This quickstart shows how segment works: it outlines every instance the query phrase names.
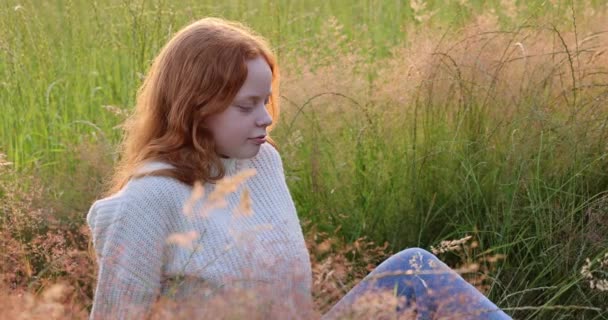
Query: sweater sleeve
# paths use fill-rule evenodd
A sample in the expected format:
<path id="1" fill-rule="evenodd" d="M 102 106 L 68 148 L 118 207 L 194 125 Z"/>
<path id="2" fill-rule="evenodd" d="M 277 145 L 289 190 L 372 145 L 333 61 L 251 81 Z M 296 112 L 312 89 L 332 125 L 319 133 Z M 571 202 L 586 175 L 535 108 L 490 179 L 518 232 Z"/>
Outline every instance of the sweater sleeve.
<path id="1" fill-rule="evenodd" d="M 152 305 L 160 295 L 161 270 L 163 265 L 165 241 L 167 233 L 160 209 L 152 203 L 119 197 L 97 200 L 91 208 L 87 216 L 87 222 L 92 232 L 94 246 L 98 264 L 98 276 L 90 319 L 137 319 L 144 318 Z"/>

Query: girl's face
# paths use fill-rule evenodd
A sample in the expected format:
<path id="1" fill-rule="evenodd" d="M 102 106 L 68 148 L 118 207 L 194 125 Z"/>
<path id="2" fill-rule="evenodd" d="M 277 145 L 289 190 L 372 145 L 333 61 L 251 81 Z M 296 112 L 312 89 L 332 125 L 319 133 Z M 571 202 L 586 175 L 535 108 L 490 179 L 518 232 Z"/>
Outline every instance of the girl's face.
<path id="1" fill-rule="evenodd" d="M 227 109 L 206 119 L 205 125 L 211 130 L 216 144 L 216 150 L 221 156 L 240 159 L 250 158 L 256 155 L 265 139 L 255 139 L 266 136 L 266 128 L 272 124 L 272 119 L 266 108 L 271 91 L 272 71 L 263 57 L 257 57 L 246 62 L 248 72 L 247 77 L 232 103 Z"/>

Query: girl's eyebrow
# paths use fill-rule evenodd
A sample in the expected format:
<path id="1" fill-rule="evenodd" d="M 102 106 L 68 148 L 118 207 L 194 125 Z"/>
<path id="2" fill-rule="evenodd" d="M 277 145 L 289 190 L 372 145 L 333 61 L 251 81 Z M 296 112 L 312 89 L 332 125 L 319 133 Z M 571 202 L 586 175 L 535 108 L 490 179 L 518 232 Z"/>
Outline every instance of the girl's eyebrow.
<path id="1" fill-rule="evenodd" d="M 250 95 L 252 96 L 242 97 L 242 99 L 247 100 L 256 101 L 266 97 L 255 96 L 257 95 Z M 267 96 L 270 96 L 272 93 L 272 91 L 270 91 Z"/>

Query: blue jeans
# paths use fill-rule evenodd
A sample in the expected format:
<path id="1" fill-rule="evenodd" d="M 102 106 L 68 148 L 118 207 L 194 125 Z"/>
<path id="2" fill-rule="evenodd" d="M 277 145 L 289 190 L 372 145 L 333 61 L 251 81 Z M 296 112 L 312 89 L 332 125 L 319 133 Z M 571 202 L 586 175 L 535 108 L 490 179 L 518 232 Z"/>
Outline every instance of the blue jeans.
<path id="1" fill-rule="evenodd" d="M 333 319 L 340 315 L 349 315 L 343 311 L 352 310 L 377 301 L 361 299 L 363 294 L 383 292 L 392 294 L 388 298 L 394 297 L 395 315 L 411 315 L 413 319 L 512 319 L 474 287 L 432 254 L 420 248 L 410 248 L 393 255 L 382 263 L 342 298 L 328 313 L 324 315 L 322 319 Z M 386 301 L 386 296 L 380 299 Z"/>

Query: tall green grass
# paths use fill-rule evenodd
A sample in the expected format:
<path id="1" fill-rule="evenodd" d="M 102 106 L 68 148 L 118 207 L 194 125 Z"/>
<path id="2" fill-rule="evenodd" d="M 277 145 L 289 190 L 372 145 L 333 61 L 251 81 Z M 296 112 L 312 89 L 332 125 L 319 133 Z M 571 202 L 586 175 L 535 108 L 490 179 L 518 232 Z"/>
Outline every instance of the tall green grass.
<path id="1" fill-rule="evenodd" d="M 334 40 L 327 37 L 320 43 L 320 37 L 327 27 L 327 21 L 334 17 L 342 24 L 341 35 L 364 49 L 367 61 L 386 57 L 395 45 L 403 44 L 417 27 L 416 13 L 407 3 L 378 1 L 351 2 L 347 1 L 322 2 L 310 1 L 228 1 L 220 5 L 203 1 L 182 2 L 178 5 L 170 2 L 70 1 L 37 2 L 33 1 L 5 1 L 0 12 L 2 18 L 0 71 L 2 76 L 2 109 L 5 113 L 0 130 L 4 148 L 19 169 L 37 165 L 52 166 L 64 159 L 63 154 L 68 148 L 65 143 L 79 143 L 83 135 L 95 133 L 115 142 L 120 133 L 113 129 L 119 121 L 111 114 L 100 108 L 106 104 L 126 108 L 133 106 L 135 91 L 152 59 L 175 31 L 197 17 L 216 15 L 245 22 L 268 38 L 285 61 L 286 69 L 297 69 L 289 58 L 296 53 L 304 57 L 313 52 L 332 54 L 319 49 L 320 45 L 329 44 Z M 489 10 L 499 10 L 503 6 L 498 2 L 473 1 L 463 2 L 454 1 L 447 5 L 431 2 L 418 14 L 433 13 L 432 25 L 453 28 L 463 25 L 473 16 Z M 556 21 L 569 12 L 567 3 L 552 5 L 544 1 L 533 1 L 521 8 L 521 17 L 526 18 L 544 14 L 555 16 Z M 505 16 L 497 14 L 503 25 L 515 23 Z"/>
<path id="2" fill-rule="evenodd" d="M 370 82 L 353 75 L 346 84 L 340 81 L 351 65 L 350 59 L 337 59 L 337 67 L 322 69 L 314 75 L 327 78 L 326 90 L 337 92 L 307 100 L 304 94 L 298 108 L 309 112 L 294 134 L 292 127 L 282 127 L 286 132 L 288 162 L 294 172 L 292 191 L 300 205 L 300 212 L 329 229 L 342 224 L 341 232 L 354 239 L 364 234 L 378 241 L 388 240 L 396 249 L 414 245 L 426 246 L 443 238 L 459 238 L 465 234 L 477 234 L 481 248 L 476 254 L 492 252 L 507 255 L 507 260 L 497 272 L 492 297 L 519 318 L 600 318 L 606 316 L 606 294 L 590 290 L 578 272 L 586 257 L 595 257 L 606 251 L 608 216 L 606 212 L 606 101 L 608 85 L 605 60 L 598 58 L 606 48 L 605 30 L 570 20 L 571 26 L 561 30 L 552 23 L 521 26 L 494 33 L 484 29 L 484 25 L 463 29 L 462 34 L 432 35 L 422 32 L 387 61 L 376 61 L 378 78 Z M 350 125 L 342 126 L 336 123 L 336 113 Z M 433 50 L 425 52 L 428 36 Z"/>
<path id="3" fill-rule="evenodd" d="M 388 241 L 393 251 L 412 246 L 428 247 L 443 239 L 475 234 L 480 244 L 475 254 L 500 253 L 508 257 L 495 271 L 491 298 L 517 318 L 598 319 L 606 316 L 606 293 L 590 289 L 579 272 L 585 258 L 601 256 L 608 246 L 606 126 L 607 112 L 606 42 L 603 1 L 569 2 L 529 1 L 512 9 L 505 1 L 434 1 L 409 3 L 380 1 L 245 1 L 125 2 L 105 1 L 4 2 L 0 11 L 0 148 L 20 173 L 35 174 L 48 185 L 49 199 L 68 212 L 56 212 L 74 225 L 82 224 L 89 201 L 98 195 L 101 180 L 116 159 L 115 147 L 121 137 L 120 124 L 134 103 L 135 92 L 151 60 L 173 33 L 192 19 L 211 15 L 241 20 L 268 37 L 278 53 L 284 75 L 281 122 L 274 133 L 284 160 L 288 182 L 300 215 L 329 233 L 341 226 L 339 233 L 352 241 L 363 235 L 378 242 Z"/>

